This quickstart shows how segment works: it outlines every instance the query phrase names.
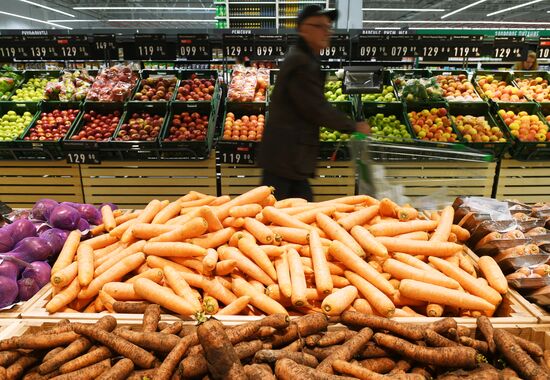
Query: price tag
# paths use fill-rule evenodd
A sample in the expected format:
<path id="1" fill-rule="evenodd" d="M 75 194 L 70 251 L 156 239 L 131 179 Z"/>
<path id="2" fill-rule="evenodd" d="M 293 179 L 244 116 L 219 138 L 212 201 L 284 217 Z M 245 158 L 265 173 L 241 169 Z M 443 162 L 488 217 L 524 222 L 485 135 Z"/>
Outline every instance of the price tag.
<path id="1" fill-rule="evenodd" d="M 84 151 L 86 152 L 66 152 L 66 162 L 70 164 L 100 164 L 101 160 L 98 152 Z"/>
<path id="2" fill-rule="evenodd" d="M 98 59 L 109 60 L 114 59 L 118 59 L 118 55 L 116 42 L 116 38 L 114 34 L 94 34 L 93 37 L 92 49 L 93 51 L 93 56 Z"/>
<path id="3" fill-rule="evenodd" d="M 223 35 L 223 56 L 227 58 L 230 57 L 234 58 L 243 55 L 249 56 L 249 57 L 253 55 L 253 45 L 254 43 L 252 34 L 232 34 L 230 35 Z"/>
<path id="4" fill-rule="evenodd" d="M 347 59 L 349 55 L 349 50 L 350 40 L 348 34 L 333 34 L 331 38 L 330 46 L 320 51 L 320 56 L 322 60 L 335 59 Z"/>
<path id="5" fill-rule="evenodd" d="M 165 34 L 135 34 L 134 39 L 135 49 L 135 53 L 138 59 L 142 59 L 146 60 L 157 59 L 161 60 L 167 58 L 167 49 L 166 38 Z"/>
<path id="6" fill-rule="evenodd" d="M 69 60 L 82 59 L 82 60 L 91 58 L 91 48 L 90 44 L 88 40 L 88 36 L 82 35 L 68 35 L 66 36 L 54 36 L 55 42 L 54 49 L 55 47 L 55 55 L 60 58 Z"/>
<path id="7" fill-rule="evenodd" d="M 520 61 L 525 59 L 527 55 L 527 47 L 525 44 L 525 36 L 494 36 L 493 53 L 493 57 L 502 59 L 504 61 Z"/>
<path id="8" fill-rule="evenodd" d="M 352 56 L 354 60 L 362 60 L 376 58 L 385 58 L 387 55 L 386 48 L 388 40 L 388 36 L 377 34 L 374 35 L 367 34 L 363 35 L 359 35 L 357 43 L 354 46 L 352 50 Z"/>
<path id="9" fill-rule="evenodd" d="M 389 59 L 400 60 L 405 57 L 413 57 L 417 55 L 416 42 L 416 35 L 389 35 L 388 38 L 388 46 L 386 46 L 386 57 Z"/>
<path id="10" fill-rule="evenodd" d="M 254 42 L 252 58 L 260 60 L 263 59 L 273 59 L 282 58 L 286 52 L 287 43 L 286 36 L 280 35 L 254 35 Z"/>
<path id="11" fill-rule="evenodd" d="M 0 59 L 7 60 L 11 60 L 17 57 L 18 53 L 18 45 L 17 36 L 0 36 Z"/>
<path id="12" fill-rule="evenodd" d="M 474 57 L 480 57 L 484 51 L 480 48 L 483 42 L 483 36 L 475 36 L 460 35 L 456 36 L 444 35 L 419 35 L 418 38 L 417 54 L 427 60 L 433 60 L 438 59 L 445 60 L 451 57 L 459 58 Z"/>
<path id="13" fill-rule="evenodd" d="M 253 165 L 255 162 L 255 143 L 251 142 L 240 142 L 233 144 L 219 144 L 218 147 L 220 155 L 220 162 L 230 164 L 246 164 Z"/>
<path id="14" fill-rule="evenodd" d="M 56 51 L 55 46 L 55 40 L 54 36 L 45 35 L 41 35 L 37 36 L 32 35 L 30 36 L 24 36 L 23 41 L 24 55 L 26 59 L 34 60 L 49 59 L 55 59 L 59 58 Z"/>
<path id="15" fill-rule="evenodd" d="M 188 35 L 178 35 L 178 48 L 177 57 L 181 59 L 194 60 L 208 60 L 212 59 L 212 49 L 210 43 L 209 38 L 207 34 L 192 34 Z"/>
<path id="16" fill-rule="evenodd" d="M 539 45 L 537 51 L 537 57 L 539 58 L 543 58 L 547 59 L 550 58 L 550 37 L 540 37 L 539 41 Z"/>

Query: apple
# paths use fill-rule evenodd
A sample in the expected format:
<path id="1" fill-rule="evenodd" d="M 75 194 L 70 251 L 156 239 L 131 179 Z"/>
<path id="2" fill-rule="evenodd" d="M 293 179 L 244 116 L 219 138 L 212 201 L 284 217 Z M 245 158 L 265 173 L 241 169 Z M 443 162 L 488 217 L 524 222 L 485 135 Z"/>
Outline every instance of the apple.
<path id="1" fill-rule="evenodd" d="M 84 122 L 80 130 L 71 137 L 71 140 L 84 140 L 107 141 L 113 136 L 120 120 L 120 112 L 116 111 L 106 114 L 100 114 L 93 110 L 91 110 L 83 115 Z"/>
<path id="2" fill-rule="evenodd" d="M 229 84 L 227 97 L 230 102 L 265 102 L 266 98 L 266 92 L 269 85 L 269 70 L 263 68 L 236 66 L 233 71 L 231 80 Z"/>
<path id="3" fill-rule="evenodd" d="M 177 81 L 176 77 L 170 76 L 166 77 L 152 76 L 142 80 L 140 89 L 134 96 L 134 100 L 143 101 L 167 101 L 171 100 L 174 92 Z"/>
<path id="4" fill-rule="evenodd" d="M 27 111 L 22 114 L 23 115 L 18 115 L 15 111 L 11 110 L 5 114 L 0 117 L 0 141 L 11 141 L 17 138 L 21 135 L 27 126 L 32 122 L 33 116 L 34 115 Z"/>
<path id="5" fill-rule="evenodd" d="M 456 142 L 458 139 L 451 126 L 451 121 L 447 115 L 447 110 L 444 108 L 432 108 L 431 110 L 425 109 L 418 112 L 414 111 L 407 113 L 414 132 L 418 138 L 425 141 L 442 142 Z"/>
<path id="6" fill-rule="evenodd" d="M 459 115 L 457 116 L 452 116 L 452 119 L 458 129 L 461 133 L 463 138 L 468 142 L 505 142 L 507 141 L 499 127 L 495 126 L 491 127 L 484 116 L 479 117 L 468 115 Z"/>
<path id="7" fill-rule="evenodd" d="M 468 81 L 468 77 L 464 74 L 460 74 L 458 75 L 440 75 L 436 76 L 436 81 L 441 88 L 442 88 L 444 92 L 444 96 L 447 100 L 458 101 L 464 101 L 481 100 L 474 90 L 473 84 Z"/>
<path id="8" fill-rule="evenodd" d="M 498 102 L 526 102 L 527 100 L 524 95 L 524 90 L 516 87 L 504 81 L 498 81 L 491 75 L 486 76 L 482 75 L 476 78 L 480 92 L 485 98 L 488 98 Z"/>
<path id="9" fill-rule="evenodd" d="M 117 141 L 155 141 L 160 133 L 161 128 L 164 121 L 164 117 L 143 112 L 144 113 L 133 113 L 129 119 L 122 125 L 116 138 L 114 139 Z"/>
<path id="10" fill-rule="evenodd" d="M 212 77 L 207 79 L 201 78 L 197 78 L 196 74 L 192 74 L 190 79 L 183 80 L 180 82 L 180 86 L 177 90 L 176 99 L 178 101 L 210 101 L 212 98 L 214 93 L 216 80 Z"/>
<path id="11" fill-rule="evenodd" d="M 52 110 L 54 111 L 41 113 L 40 118 L 36 121 L 35 125 L 31 127 L 24 138 L 27 141 L 57 141 L 64 137 L 70 128 L 72 123 L 78 114 L 79 110 L 77 109 L 70 109 L 62 111 L 58 109 Z"/>
<path id="12" fill-rule="evenodd" d="M 228 112 L 225 119 L 223 140 L 244 141 L 261 141 L 263 134 L 265 122 L 265 117 L 263 114 L 255 115 L 245 115 L 235 120 L 235 116 L 232 112 Z"/>
<path id="13" fill-rule="evenodd" d="M 521 141 L 528 142 L 543 142 L 550 141 L 548 130 L 549 130 L 548 125 L 536 115 L 530 115 L 525 111 L 521 111 L 516 114 L 515 112 L 502 109 L 498 111 L 499 115 L 509 127 L 510 133 Z"/>
<path id="14" fill-rule="evenodd" d="M 548 80 L 541 77 L 537 77 L 533 79 L 522 78 L 524 79 L 516 79 L 516 82 L 519 88 L 524 91 L 524 94 L 531 99 L 538 102 L 550 102 L 550 89 L 549 85 Z"/>
<path id="15" fill-rule="evenodd" d="M 169 129 L 169 135 L 163 139 L 165 142 L 188 141 L 205 141 L 207 136 L 209 119 L 208 115 L 202 115 L 197 112 L 182 112 L 182 113 L 174 115 Z"/>

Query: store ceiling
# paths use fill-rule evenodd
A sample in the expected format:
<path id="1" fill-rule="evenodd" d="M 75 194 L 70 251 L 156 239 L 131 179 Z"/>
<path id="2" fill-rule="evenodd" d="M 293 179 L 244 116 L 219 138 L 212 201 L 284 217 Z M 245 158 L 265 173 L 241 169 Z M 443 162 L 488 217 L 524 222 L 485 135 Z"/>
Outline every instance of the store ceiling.
<path id="1" fill-rule="evenodd" d="M 82 29 L 175 28 L 200 29 L 213 28 L 215 24 L 214 0 L 160 0 L 154 1 L 126 0 L 4 0 L 0 9 L 0 29 L 12 28 L 26 28 L 43 29 L 52 27 Z M 468 0 L 464 1 L 448 0 L 363 0 L 363 19 L 367 21 L 364 27 L 409 27 L 437 29 L 442 28 L 489 28 L 550 29 L 550 0 Z M 449 16 L 449 13 L 468 6 L 469 7 Z M 502 10 L 507 11 L 489 16 L 489 14 Z M 387 10 L 396 8 L 401 10 Z"/>

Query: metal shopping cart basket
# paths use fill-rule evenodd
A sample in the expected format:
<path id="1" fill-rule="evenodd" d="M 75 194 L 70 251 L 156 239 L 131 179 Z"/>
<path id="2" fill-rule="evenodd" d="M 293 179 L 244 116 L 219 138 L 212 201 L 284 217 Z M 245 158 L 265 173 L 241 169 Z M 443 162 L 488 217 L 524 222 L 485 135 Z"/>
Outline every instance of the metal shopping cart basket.
<path id="1" fill-rule="evenodd" d="M 373 169 L 374 165 L 386 162 L 396 162 L 400 161 L 417 162 L 435 161 L 450 162 L 490 162 L 494 160 L 493 155 L 481 152 L 470 148 L 462 144 L 454 143 L 443 143 L 423 142 L 416 140 L 403 141 L 399 143 L 384 141 L 368 136 L 356 133 L 349 142 L 352 159 L 355 163 L 359 184 L 359 193 L 377 195 L 379 190 L 374 180 Z"/>

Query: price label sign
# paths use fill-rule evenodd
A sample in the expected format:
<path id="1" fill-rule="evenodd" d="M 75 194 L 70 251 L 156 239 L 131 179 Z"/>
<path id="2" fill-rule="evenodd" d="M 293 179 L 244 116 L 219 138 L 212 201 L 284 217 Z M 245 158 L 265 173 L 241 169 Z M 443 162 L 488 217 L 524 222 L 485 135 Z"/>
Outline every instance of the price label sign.
<path id="1" fill-rule="evenodd" d="M 24 58 L 31 60 L 54 59 L 59 58 L 58 54 L 56 50 L 55 41 L 55 36 L 43 35 L 36 36 L 30 35 L 32 36 L 24 36 L 22 41 L 24 52 L 23 51 Z"/>
<path id="2" fill-rule="evenodd" d="M 337 59 L 347 59 L 349 55 L 350 45 L 350 39 L 348 34 L 333 34 L 331 38 L 330 46 L 320 51 L 320 56 L 322 60 Z"/>
<path id="3" fill-rule="evenodd" d="M 249 57 L 253 55 L 253 48 L 254 42 L 252 34 L 231 34 L 229 35 L 224 35 L 222 40 L 223 46 L 223 56 L 227 58 L 230 57 L 234 58 L 243 55 Z M 245 32 L 252 32 L 250 31 L 242 31 Z"/>
<path id="4" fill-rule="evenodd" d="M 18 36 L 0 36 L 0 59 L 7 60 L 12 60 L 18 56 L 21 52 L 18 51 L 18 45 L 20 45 L 18 40 Z"/>
<path id="5" fill-rule="evenodd" d="M 210 43 L 209 38 L 207 34 L 191 34 L 187 35 L 178 35 L 178 46 L 177 57 L 181 59 L 192 60 L 208 60 L 212 59 L 212 49 Z"/>
<path id="6" fill-rule="evenodd" d="M 286 36 L 280 35 L 254 35 L 254 42 L 252 58 L 257 60 L 266 59 L 276 59 L 284 57 L 286 51 L 287 43 Z"/>
<path id="7" fill-rule="evenodd" d="M 72 164 L 100 164 L 101 160 L 98 152 L 93 152 L 87 151 L 85 152 L 66 152 L 65 157 L 67 163 Z"/>
<path id="8" fill-rule="evenodd" d="M 521 61 L 525 59 L 527 55 L 527 47 L 525 44 L 525 36 L 495 36 L 493 46 L 493 57 L 498 58 L 504 61 Z"/>
<path id="9" fill-rule="evenodd" d="M 255 162 L 255 143 L 251 142 L 241 142 L 233 144 L 218 144 L 220 162 L 228 164 L 240 164 L 253 165 Z"/>
<path id="10" fill-rule="evenodd" d="M 543 58 L 547 59 L 550 58 L 550 37 L 540 37 L 539 41 L 539 45 L 537 51 L 537 57 L 539 58 Z"/>
<path id="11" fill-rule="evenodd" d="M 373 35 L 366 35 L 359 35 L 357 42 L 352 50 L 352 58 L 355 60 L 363 60 L 375 58 L 385 58 L 387 55 L 386 48 L 388 44 L 388 36 L 383 35 L 379 34 Z"/>
<path id="12" fill-rule="evenodd" d="M 93 41 L 91 45 L 92 46 L 93 56 L 99 59 L 109 60 L 112 59 L 118 59 L 118 54 L 117 49 L 116 38 L 114 34 L 93 34 Z"/>
<path id="13" fill-rule="evenodd" d="M 148 60 L 155 59 L 160 59 L 158 60 L 166 59 L 167 55 L 167 49 L 166 38 L 165 34 L 135 34 L 134 39 L 135 49 L 135 53 L 138 59 Z"/>
<path id="14" fill-rule="evenodd" d="M 386 55 L 387 59 L 400 60 L 405 57 L 413 57 L 417 55 L 416 40 L 416 35 L 389 35 L 388 38 L 388 46 L 386 46 Z"/>
<path id="15" fill-rule="evenodd" d="M 480 57 L 484 51 L 480 48 L 483 42 L 483 36 L 465 36 L 433 35 L 418 35 L 418 45 L 416 50 L 417 54 L 427 60 L 439 59 L 444 60 L 448 59 L 449 57 L 460 58 Z"/>
<path id="16" fill-rule="evenodd" d="M 89 59 L 91 56 L 91 47 L 87 36 L 83 35 L 70 35 L 65 36 L 54 36 L 55 42 L 54 46 L 55 48 L 55 55 L 60 58 L 69 60 L 82 59 Z"/>

